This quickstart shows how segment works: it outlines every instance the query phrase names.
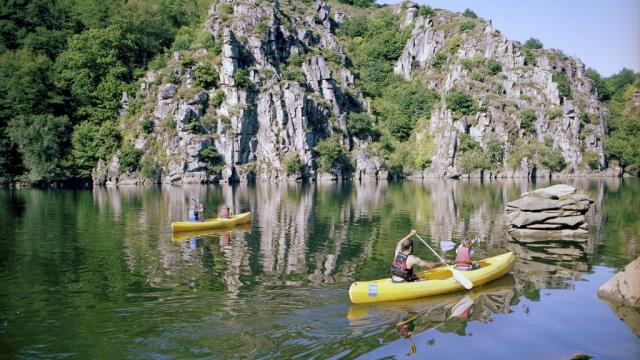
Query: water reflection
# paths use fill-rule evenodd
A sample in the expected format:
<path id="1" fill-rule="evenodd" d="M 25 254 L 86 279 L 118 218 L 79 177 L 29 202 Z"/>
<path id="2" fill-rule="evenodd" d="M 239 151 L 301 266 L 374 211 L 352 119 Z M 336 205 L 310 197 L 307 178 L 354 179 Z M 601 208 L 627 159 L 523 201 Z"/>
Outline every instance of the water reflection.
<path id="1" fill-rule="evenodd" d="M 339 357 L 381 357 L 424 352 L 428 345 L 431 356 L 444 348 L 432 341 L 471 336 L 480 327 L 495 341 L 502 341 L 498 335 L 505 325 L 496 325 L 498 318 L 517 318 L 526 322 L 530 310 L 541 316 L 540 304 L 567 310 L 593 300 L 594 291 L 581 295 L 587 279 L 603 276 L 598 268 L 618 268 L 638 255 L 640 182 L 616 179 L 574 180 L 567 181 L 596 200 L 588 215 L 591 238 L 582 244 L 552 241 L 536 244 L 517 243 L 507 236 L 503 215 L 505 203 L 548 183 L 456 181 L 429 181 L 412 183 L 280 184 L 99 188 L 88 191 L 47 191 L 33 190 L 0 192 L 0 262 L 3 287 L 0 291 L 0 332 L 10 345 L 8 353 L 32 357 L 49 357 L 75 351 L 85 355 L 104 342 L 105 332 L 118 358 L 142 353 L 155 357 L 236 357 L 240 348 L 253 352 L 250 357 Z M 459 242 L 462 238 L 478 236 L 477 259 L 513 250 L 518 256 L 513 275 L 469 292 L 361 308 L 350 306 L 346 289 L 352 281 L 387 277 L 396 241 L 413 227 L 437 249 L 441 239 Z M 223 231 L 171 234 L 170 222 L 186 219 L 191 198 L 204 202 L 206 216 L 216 216 L 219 205 L 228 205 L 233 212 L 253 211 L 252 224 Z M 587 322 L 593 314 L 602 315 L 594 323 L 620 323 L 605 303 L 605 314 L 596 298 L 587 316 L 574 316 Z M 594 324 L 581 326 L 528 324 L 542 334 L 558 326 L 569 334 L 594 328 Z M 570 300 L 566 304 L 554 305 L 553 291 L 563 291 Z M 436 259 L 421 246 L 416 253 L 428 261 Z M 92 334 L 81 341 L 72 334 Z M 453 250 L 442 254 L 452 260 Z M 610 333 L 622 337 L 620 328 Z M 470 342 L 475 352 L 484 350 Z M 546 320 L 558 318 L 554 311 Z M 586 333 L 587 339 L 601 339 Z M 406 328 L 395 325 L 404 321 Z"/>

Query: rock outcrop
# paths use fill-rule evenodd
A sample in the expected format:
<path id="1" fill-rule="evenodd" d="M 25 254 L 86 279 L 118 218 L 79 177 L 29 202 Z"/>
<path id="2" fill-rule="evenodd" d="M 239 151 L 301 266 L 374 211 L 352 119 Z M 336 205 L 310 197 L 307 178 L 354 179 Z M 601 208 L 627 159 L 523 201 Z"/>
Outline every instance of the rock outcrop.
<path id="1" fill-rule="evenodd" d="M 617 273 L 609 280 L 598 289 L 598 296 L 611 302 L 619 305 L 623 305 L 636 308 L 640 308 L 640 256 L 630 263 L 622 270 Z"/>
<path id="2" fill-rule="evenodd" d="M 520 199 L 507 203 L 505 210 L 505 216 L 510 226 L 509 234 L 522 242 L 571 239 L 578 241 L 586 241 L 588 237 L 588 226 L 586 222 L 585 215 L 593 201 L 590 197 L 582 194 L 576 194 L 576 189 L 568 185 L 556 185 L 526 193 Z"/>
<path id="3" fill-rule="evenodd" d="M 141 166 L 129 169 L 130 174 L 118 174 L 118 155 L 97 165 L 93 172 L 95 184 L 160 182 L 165 183 L 201 183 L 243 181 L 335 180 L 346 179 L 377 181 L 390 179 L 389 155 L 372 150 L 374 138 L 362 139 L 349 133 L 348 114 L 352 112 L 376 113 L 358 87 L 358 70 L 349 58 L 343 38 L 336 36 L 337 29 L 360 11 L 396 13 L 398 30 L 411 33 L 392 70 L 407 81 L 416 81 L 436 92 L 444 100 L 434 105 L 428 126 L 412 130 L 433 137 L 431 157 L 425 169 L 408 175 L 422 177 L 539 177 L 592 175 L 617 176 L 619 171 L 599 171 L 607 169 L 602 142 L 604 134 L 604 111 L 583 63 L 556 50 L 537 50 L 529 54 L 519 43 L 506 39 L 488 22 L 437 9 L 425 17 L 416 3 L 356 10 L 336 3 L 337 10 L 323 1 L 218 0 L 211 6 L 204 29 L 206 37 L 198 47 L 174 52 L 163 69 L 149 71 L 141 81 L 137 94 L 123 94 L 121 124 L 126 140 L 142 152 Z M 460 144 L 463 136 L 471 137 L 483 151 L 497 143 L 502 150 L 491 167 L 465 168 Z M 321 172 L 315 145 L 327 138 L 335 139 L 346 153 L 347 160 Z M 469 114 L 461 115 L 448 108 L 445 99 L 454 90 L 470 93 L 476 105 Z M 546 158 L 552 149 L 563 159 L 558 166 L 551 166 Z M 557 76 L 562 76 L 571 94 L 560 93 Z M 526 110 L 533 121 L 524 128 L 522 114 Z M 151 132 L 141 130 L 142 124 L 153 120 L 154 127 Z M 469 30 L 460 30 L 463 22 L 473 23 Z M 571 225 L 579 219 L 562 219 Z M 546 223 L 559 229 L 564 224 Z M 203 82 L 203 73 L 213 77 Z"/>

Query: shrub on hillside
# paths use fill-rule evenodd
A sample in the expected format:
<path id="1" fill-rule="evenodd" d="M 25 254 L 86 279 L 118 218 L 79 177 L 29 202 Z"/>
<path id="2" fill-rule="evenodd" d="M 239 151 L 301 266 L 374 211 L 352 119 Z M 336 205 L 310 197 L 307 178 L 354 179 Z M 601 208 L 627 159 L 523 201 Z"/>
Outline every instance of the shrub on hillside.
<path id="1" fill-rule="evenodd" d="M 155 127 L 155 123 L 154 120 L 147 118 L 145 118 L 142 123 L 141 126 L 142 129 L 145 134 L 151 134 L 153 131 Z"/>
<path id="2" fill-rule="evenodd" d="M 472 18 L 474 19 L 478 17 L 476 13 L 470 9 L 468 8 L 463 12 L 463 16 L 467 17 L 468 18 Z"/>
<path id="3" fill-rule="evenodd" d="M 217 85 L 219 77 L 218 73 L 214 67 L 208 64 L 201 64 L 196 66 L 194 70 L 194 80 L 195 84 L 203 87 L 204 88 L 209 88 Z"/>
<path id="4" fill-rule="evenodd" d="M 525 134 L 528 133 L 535 133 L 535 122 L 538 118 L 534 109 L 525 109 L 520 114 L 520 128 L 524 130 Z"/>
<path id="5" fill-rule="evenodd" d="M 127 144 L 120 150 L 119 163 L 119 171 L 122 173 L 127 171 L 131 172 L 137 170 L 142 156 L 142 150 L 136 148 L 131 144 Z"/>
<path id="6" fill-rule="evenodd" d="M 543 47 L 543 43 L 539 40 L 535 38 L 530 38 L 524 43 L 524 47 L 531 49 L 542 49 Z"/>
<path id="7" fill-rule="evenodd" d="M 348 159 L 343 148 L 335 138 L 328 138 L 318 142 L 314 149 L 318 154 L 318 159 L 319 169 L 325 172 L 329 172 L 334 165 L 344 165 L 348 164 Z"/>
<path id="8" fill-rule="evenodd" d="M 562 71 L 553 74 L 552 79 L 557 84 L 560 95 L 564 97 L 564 98 L 571 99 L 571 88 L 570 88 L 566 74 L 566 72 Z"/>
<path id="9" fill-rule="evenodd" d="M 447 95 L 446 101 L 447 107 L 452 110 L 452 111 L 461 115 L 468 115 L 472 114 L 475 110 L 475 103 L 473 98 L 467 93 L 461 90 L 454 89 Z"/>
<path id="10" fill-rule="evenodd" d="M 284 165 L 287 175 L 289 175 L 297 173 L 303 170 L 303 164 L 301 160 L 299 155 L 296 153 L 294 153 L 287 156 L 284 161 Z"/>

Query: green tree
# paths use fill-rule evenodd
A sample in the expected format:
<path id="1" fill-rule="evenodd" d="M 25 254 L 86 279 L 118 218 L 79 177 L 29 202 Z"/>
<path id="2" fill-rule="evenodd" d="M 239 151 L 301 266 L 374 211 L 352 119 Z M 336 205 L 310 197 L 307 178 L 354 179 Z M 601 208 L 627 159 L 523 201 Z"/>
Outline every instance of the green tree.
<path id="1" fill-rule="evenodd" d="M 468 18 L 472 18 L 473 19 L 478 18 L 477 14 L 473 11 L 471 9 L 467 8 L 463 13 L 463 16 Z"/>
<path id="2" fill-rule="evenodd" d="M 328 173 L 335 165 L 342 166 L 348 164 L 348 159 L 343 148 L 335 138 L 328 138 L 318 142 L 314 149 L 318 154 L 319 169 Z"/>
<path id="3" fill-rule="evenodd" d="M 85 121 L 75 126 L 71 137 L 73 162 L 76 174 L 81 178 L 87 178 L 91 176 L 91 171 L 99 159 L 108 161 L 121 145 L 122 137 L 114 121 L 107 121 L 100 125 Z"/>
<path id="4" fill-rule="evenodd" d="M 543 43 L 539 40 L 535 38 L 530 38 L 524 43 L 524 47 L 525 47 L 529 49 L 542 49 L 543 47 Z"/>
<path id="5" fill-rule="evenodd" d="M 11 139 L 17 146 L 26 167 L 29 172 L 29 180 L 34 182 L 56 180 L 63 178 L 66 170 L 64 162 L 65 152 L 69 136 L 70 121 L 66 116 L 58 117 L 50 115 L 22 115 L 10 120 L 8 128 L 8 132 Z"/>
<path id="6" fill-rule="evenodd" d="M 454 89 L 447 95 L 446 102 L 448 108 L 457 113 L 461 115 L 469 115 L 473 113 L 476 109 L 474 100 L 472 96 L 462 90 Z"/>
<path id="7" fill-rule="evenodd" d="M 211 65 L 207 64 L 202 64 L 195 67 L 194 72 L 195 83 L 200 86 L 205 88 L 209 88 L 213 86 L 216 86 L 219 78 L 219 74 Z"/>
<path id="8" fill-rule="evenodd" d="M 557 84 L 560 95 L 564 97 L 564 98 L 571 99 L 571 90 L 567 77 L 566 73 L 563 69 L 563 71 L 557 72 L 553 74 L 552 79 Z"/>

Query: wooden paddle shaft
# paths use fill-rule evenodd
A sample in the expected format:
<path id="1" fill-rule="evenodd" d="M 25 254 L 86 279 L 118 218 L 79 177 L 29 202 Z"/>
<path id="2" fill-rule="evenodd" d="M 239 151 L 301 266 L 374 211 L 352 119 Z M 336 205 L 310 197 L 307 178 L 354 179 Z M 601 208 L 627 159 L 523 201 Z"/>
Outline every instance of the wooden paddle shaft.
<path id="1" fill-rule="evenodd" d="M 445 262 L 445 260 L 432 248 L 416 233 L 416 237 L 426 246 L 438 257 L 440 261 Z"/>

